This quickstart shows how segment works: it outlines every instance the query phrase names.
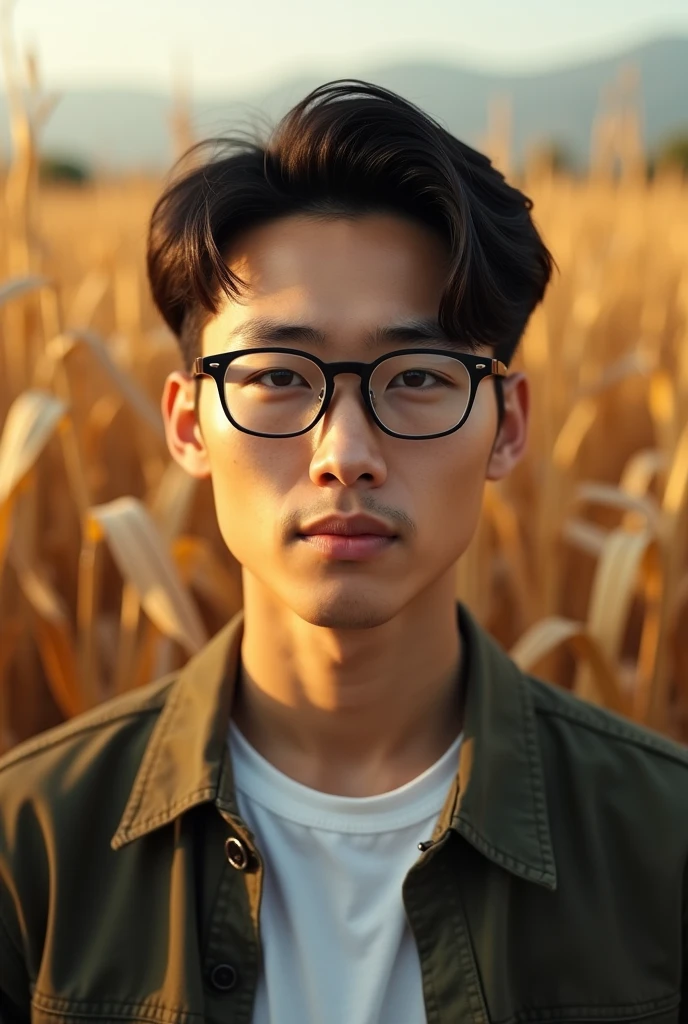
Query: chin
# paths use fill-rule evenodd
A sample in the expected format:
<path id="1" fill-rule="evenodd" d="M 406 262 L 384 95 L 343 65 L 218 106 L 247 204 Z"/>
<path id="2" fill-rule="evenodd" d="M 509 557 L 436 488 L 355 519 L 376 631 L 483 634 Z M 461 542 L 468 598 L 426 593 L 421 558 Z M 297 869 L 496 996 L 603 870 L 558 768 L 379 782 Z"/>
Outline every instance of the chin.
<path id="1" fill-rule="evenodd" d="M 353 585 L 334 592 L 329 588 L 314 587 L 307 592 L 296 595 L 292 594 L 288 602 L 298 616 L 313 625 L 331 629 L 352 630 L 375 628 L 388 622 L 400 611 L 402 606 L 399 593 L 385 595 L 381 593 L 374 594 L 365 585 L 357 584 L 352 581 Z"/>

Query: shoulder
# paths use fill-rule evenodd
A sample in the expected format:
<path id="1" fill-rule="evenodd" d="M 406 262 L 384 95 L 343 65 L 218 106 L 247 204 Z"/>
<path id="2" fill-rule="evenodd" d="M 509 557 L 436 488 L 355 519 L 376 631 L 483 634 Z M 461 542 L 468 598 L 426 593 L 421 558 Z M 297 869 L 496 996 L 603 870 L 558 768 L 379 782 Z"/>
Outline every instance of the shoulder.
<path id="1" fill-rule="evenodd" d="M 568 691 L 530 676 L 523 676 L 531 696 L 544 765 L 555 763 L 560 766 L 568 764 L 570 773 L 577 772 L 594 784 L 619 783 L 625 789 L 633 789 L 637 798 L 655 795 L 688 810 L 688 748 L 664 735 L 610 710 L 584 701 Z"/>
<path id="2" fill-rule="evenodd" d="M 0 759 L 0 818 L 5 817 L 10 807 L 30 797 L 32 802 L 51 792 L 57 795 L 64 790 L 67 775 L 70 789 L 82 786 L 116 767 L 119 774 L 130 774 L 136 770 L 149 735 L 167 700 L 176 678 L 173 674 L 111 699 L 80 715 L 14 747 Z"/>

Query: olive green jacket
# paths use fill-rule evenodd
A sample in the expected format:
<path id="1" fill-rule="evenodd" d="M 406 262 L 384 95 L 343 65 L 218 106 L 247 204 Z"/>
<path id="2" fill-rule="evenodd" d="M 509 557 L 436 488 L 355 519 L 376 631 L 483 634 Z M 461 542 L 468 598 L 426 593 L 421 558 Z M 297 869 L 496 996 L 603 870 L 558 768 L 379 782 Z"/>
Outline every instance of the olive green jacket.
<path id="1" fill-rule="evenodd" d="M 419 952 L 427 1017 L 434 1024 L 645 1021 L 651 1024 L 688 1020 L 685 869 L 688 850 L 688 754 L 679 746 L 523 674 L 461 607 L 468 662 L 465 729 L 457 775 L 434 834 L 405 879 L 402 897 Z M 249 1024 L 260 965 L 259 913 L 263 872 L 261 855 L 238 813 L 226 740 L 241 640 L 241 618 L 235 619 L 177 674 L 126 694 L 15 749 L 0 762 L 0 1020 L 47 1024 L 119 1022 Z"/>

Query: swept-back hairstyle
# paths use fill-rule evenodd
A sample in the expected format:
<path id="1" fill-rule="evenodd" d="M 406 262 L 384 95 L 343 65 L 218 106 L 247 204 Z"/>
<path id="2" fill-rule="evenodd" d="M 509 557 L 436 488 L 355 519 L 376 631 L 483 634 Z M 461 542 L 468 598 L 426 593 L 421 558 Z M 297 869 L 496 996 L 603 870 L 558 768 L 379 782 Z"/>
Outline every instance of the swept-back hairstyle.
<path id="1" fill-rule="evenodd" d="M 391 92 L 358 79 L 328 83 L 312 91 L 286 115 L 266 141 L 231 138 L 208 140 L 192 150 L 194 166 L 174 178 L 154 206 L 150 224 L 147 263 L 153 297 L 161 314 L 179 341 L 186 369 L 200 352 L 200 335 L 205 322 L 218 311 L 223 295 L 240 296 L 243 283 L 228 268 L 223 257 L 238 234 L 256 225 L 297 213 L 346 216 L 375 212 L 395 212 L 424 223 L 445 241 L 449 256 L 448 275 L 437 315 L 444 332 L 470 347 L 487 344 L 508 364 L 534 308 L 542 298 L 552 272 L 552 259 L 531 219 L 532 201 L 508 183 L 484 155 L 460 142 L 420 109 Z"/>

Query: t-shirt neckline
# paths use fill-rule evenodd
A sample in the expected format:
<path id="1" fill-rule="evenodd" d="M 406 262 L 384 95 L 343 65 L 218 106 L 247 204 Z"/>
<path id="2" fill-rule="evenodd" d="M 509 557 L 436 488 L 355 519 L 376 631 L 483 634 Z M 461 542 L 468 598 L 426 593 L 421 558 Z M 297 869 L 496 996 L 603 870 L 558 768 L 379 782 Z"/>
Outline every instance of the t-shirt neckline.
<path id="1" fill-rule="evenodd" d="M 436 762 L 418 776 L 394 790 L 368 797 L 350 797 L 326 793 L 303 785 L 277 769 L 251 745 L 234 722 L 230 720 L 229 741 L 236 789 L 244 795 L 282 818 L 307 827 L 328 831 L 367 833 L 387 832 L 418 824 L 441 811 L 452 781 L 458 769 L 458 759 L 463 733 L 458 736 Z"/>

